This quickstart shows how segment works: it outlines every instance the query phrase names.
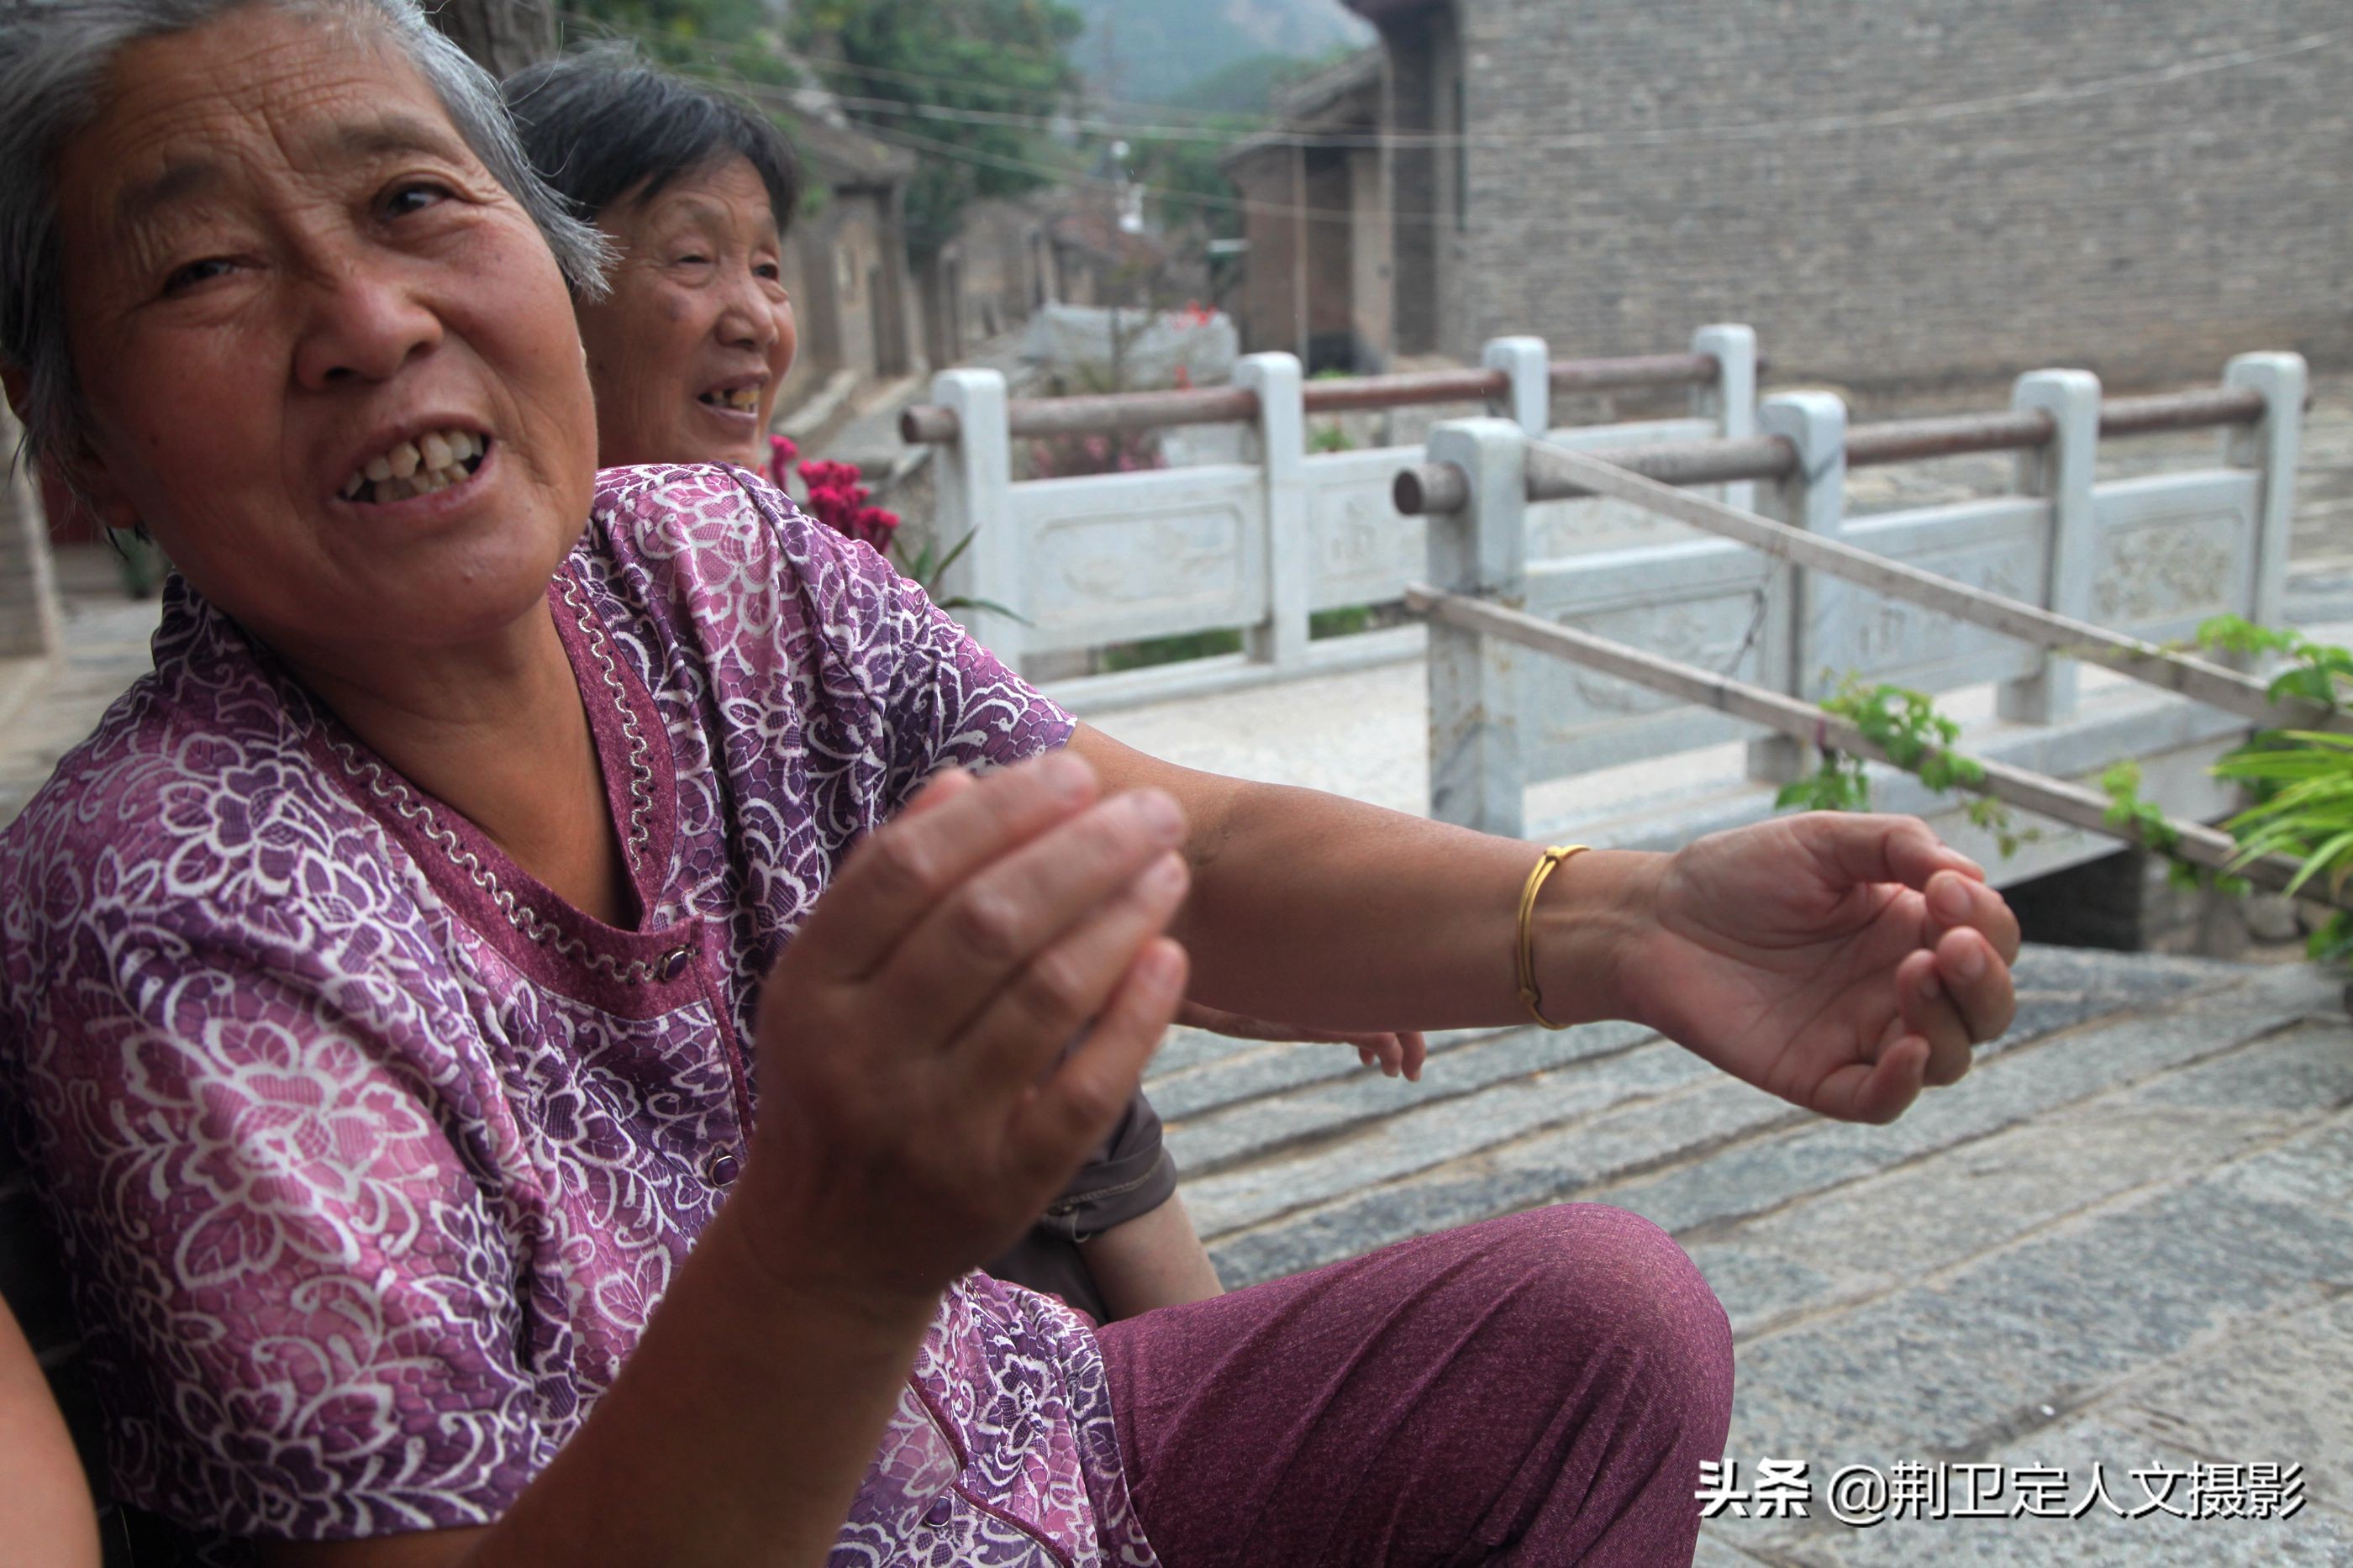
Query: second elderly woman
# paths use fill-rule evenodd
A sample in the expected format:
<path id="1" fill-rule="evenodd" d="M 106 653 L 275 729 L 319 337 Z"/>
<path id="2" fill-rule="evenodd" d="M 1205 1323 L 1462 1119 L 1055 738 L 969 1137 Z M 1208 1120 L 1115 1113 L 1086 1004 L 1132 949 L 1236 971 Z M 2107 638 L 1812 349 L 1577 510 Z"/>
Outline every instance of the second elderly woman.
<path id="1" fill-rule="evenodd" d="M 596 470 L 596 416 L 565 280 L 594 289 L 598 247 L 528 171 L 489 83 L 404 0 L 7 0 L 0 14 L 0 363 L 33 438 L 110 520 L 145 521 L 175 565 L 153 672 L 125 694 L 0 839 L 0 1090 L 63 1244 L 108 1424 L 113 1494 L 216 1543 L 294 1565 L 1103 1563 L 1688 1563 L 1700 1461 L 1718 1456 L 1729 1413 L 1730 1338 L 1720 1307 L 1672 1241 L 1632 1215 L 1588 1205 L 1529 1212 L 1095 1330 L 1056 1300 L 975 1272 L 1038 1214 L 1121 1113 L 1179 999 L 1333 1028 L 1635 1018 L 1745 1079 L 1830 1115 L 1890 1119 L 2008 1023 L 2016 925 L 1975 868 L 1907 818 L 1806 816 L 1699 841 L 1672 855 L 1578 854 L 1519 912 L 1537 849 L 1319 795 L 1191 774 L 1118 747 L 1019 682 L 905 584 L 746 475 L 714 468 Z"/>
<path id="2" fill-rule="evenodd" d="M 599 465 L 723 462 L 762 468 L 769 417 L 797 352 L 795 310 L 783 280 L 783 246 L 801 185 L 797 160 L 775 121 L 743 104 L 607 47 L 526 68 L 502 84 L 526 155 L 575 216 L 596 226 L 612 251 L 602 290 L 573 294 L 597 411 Z M 1219 1283 L 1179 1201 L 1158 1118 L 1141 1092 L 1039 1223 L 987 1267 L 996 1277 L 1054 1293 L 1102 1321 L 1218 1294 Z"/>

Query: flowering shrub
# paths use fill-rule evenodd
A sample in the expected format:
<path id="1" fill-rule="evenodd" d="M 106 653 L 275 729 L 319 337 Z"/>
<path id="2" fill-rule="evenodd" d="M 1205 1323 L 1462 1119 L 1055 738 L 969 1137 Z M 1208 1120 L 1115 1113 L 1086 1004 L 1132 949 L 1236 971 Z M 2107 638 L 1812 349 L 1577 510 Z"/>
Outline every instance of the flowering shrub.
<path id="1" fill-rule="evenodd" d="M 873 492 L 861 483 L 862 472 L 857 464 L 811 460 L 797 463 L 797 472 L 807 489 L 801 508 L 808 515 L 847 537 L 865 542 L 887 557 L 893 555 L 892 542 L 902 521 L 896 513 L 870 504 Z M 785 489 L 798 456 L 798 447 L 785 436 L 771 436 L 768 471 L 773 483 Z"/>
<path id="2" fill-rule="evenodd" d="M 942 611 L 976 607 L 1014 614 L 992 601 L 940 594 L 939 585 L 947 570 L 971 542 L 970 534 L 943 554 L 935 543 L 927 542 L 909 560 L 896 540 L 902 521 L 897 513 L 871 505 L 872 491 L 861 482 L 862 471 L 857 464 L 817 460 L 800 461 L 797 445 L 781 434 L 769 436 L 768 476 L 780 490 L 788 489 L 788 476 L 796 470 L 808 491 L 800 504 L 806 514 L 847 537 L 867 542 L 925 591 Z"/>

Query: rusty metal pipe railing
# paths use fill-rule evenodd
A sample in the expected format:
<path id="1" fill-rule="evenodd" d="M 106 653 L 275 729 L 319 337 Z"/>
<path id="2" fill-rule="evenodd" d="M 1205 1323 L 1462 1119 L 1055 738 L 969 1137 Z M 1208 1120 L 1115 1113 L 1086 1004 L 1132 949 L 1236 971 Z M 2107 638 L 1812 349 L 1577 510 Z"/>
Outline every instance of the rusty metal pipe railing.
<path id="1" fill-rule="evenodd" d="M 1260 416 L 1257 395 L 1250 389 L 1225 387 L 1012 400 L 1008 406 L 1008 433 L 1012 439 L 1117 433 L 1201 424 L 1253 422 Z M 1303 403 L 1308 414 L 1347 412 L 1502 398 L 1509 389 L 1508 376 L 1499 369 L 1407 373 L 1309 382 L 1303 388 Z M 1555 392 L 1597 392 L 1708 385 L 1718 380 L 1722 368 L 1714 355 L 1688 353 L 1553 362 L 1547 371 Z M 940 405 L 916 405 L 901 413 L 900 437 L 910 445 L 947 444 L 961 438 L 956 411 Z"/>
<path id="2" fill-rule="evenodd" d="M 2034 449 L 2049 444 L 2054 428 L 2047 414 L 2036 410 L 1885 422 L 1851 428 L 1845 447 L 1847 467 L 1856 468 L 1978 452 Z M 1677 487 L 1785 478 L 1796 468 L 1795 448 L 1780 437 L 1761 437 L 1593 449 L 1588 455 L 1638 475 Z M 2220 388 L 2108 400 L 2103 406 L 2099 433 L 2105 438 L 2255 424 L 2265 407 L 2260 395 L 2249 388 Z M 1401 470 L 1392 487 L 1396 505 L 1407 516 L 1453 512 L 1469 502 L 1468 479 L 1450 464 L 1422 464 Z M 1577 499 L 1592 493 L 1571 478 L 1530 466 L 1529 500 Z"/>

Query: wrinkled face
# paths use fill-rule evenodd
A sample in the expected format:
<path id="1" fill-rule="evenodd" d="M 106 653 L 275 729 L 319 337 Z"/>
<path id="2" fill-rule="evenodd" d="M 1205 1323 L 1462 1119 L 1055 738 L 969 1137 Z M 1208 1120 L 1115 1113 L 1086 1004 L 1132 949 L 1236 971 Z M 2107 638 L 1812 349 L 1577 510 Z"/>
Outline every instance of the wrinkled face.
<path id="1" fill-rule="evenodd" d="M 290 658 L 350 666 L 410 647 L 442 647 L 496 636 L 533 612 L 586 518 L 594 467 L 593 409 L 567 290 L 533 220 L 477 161 L 416 68 L 368 26 L 249 5 L 197 30 L 130 46 L 111 64 L 97 120 L 67 147 L 58 170 L 69 342 L 94 427 L 80 467 L 111 522 L 142 521 L 194 586 Z"/>
<path id="2" fill-rule="evenodd" d="M 602 466 L 722 461 L 756 466 L 766 458 L 761 444 L 776 394 L 791 364 L 797 342 L 790 300 L 782 282 L 781 237 L 765 186 L 748 160 L 736 156 L 706 169 L 681 174 L 648 201 L 624 195 L 597 220 L 620 254 L 608 297 L 579 307 L 579 325 L 596 392 L 599 459 Z"/>

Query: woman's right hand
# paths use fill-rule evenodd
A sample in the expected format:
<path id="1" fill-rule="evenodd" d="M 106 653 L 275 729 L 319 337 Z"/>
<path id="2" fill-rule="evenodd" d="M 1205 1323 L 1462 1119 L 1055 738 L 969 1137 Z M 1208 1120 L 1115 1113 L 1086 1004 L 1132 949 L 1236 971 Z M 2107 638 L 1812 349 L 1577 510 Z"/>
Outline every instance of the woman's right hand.
<path id="1" fill-rule="evenodd" d="M 731 1206 L 752 1197 L 759 1216 L 746 1234 L 785 1279 L 890 1305 L 930 1304 L 954 1278 L 999 1252 L 1033 1222 L 1121 1115 L 1184 994 L 1185 952 L 1162 933 L 1185 896 L 1184 818 L 1174 799 L 1155 789 L 1103 799 L 1092 768 L 1060 751 L 980 779 L 957 770 L 933 779 L 906 812 L 855 848 L 768 980 L 761 1003 L 756 1046 L 763 1106 L 750 1161 Z"/>

